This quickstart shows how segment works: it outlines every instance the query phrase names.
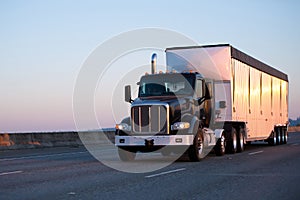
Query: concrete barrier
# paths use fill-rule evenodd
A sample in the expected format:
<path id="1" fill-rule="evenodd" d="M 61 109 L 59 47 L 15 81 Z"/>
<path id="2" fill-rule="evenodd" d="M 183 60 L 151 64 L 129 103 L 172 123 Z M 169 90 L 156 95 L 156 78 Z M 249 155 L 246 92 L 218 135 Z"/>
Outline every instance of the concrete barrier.
<path id="1" fill-rule="evenodd" d="M 46 132 L 24 133 L 0 133 L 0 150 L 15 149 L 40 148 L 52 147 L 73 146 L 79 146 L 83 145 L 78 132 L 68 131 L 70 132 Z M 114 144 L 114 130 L 107 130 L 109 131 L 103 130 L 105 131 L 88 131 L 80 132 L 80 135 L 91 136 L 99 135 L 103 138 L 104 136 L 109 139 Z"/>

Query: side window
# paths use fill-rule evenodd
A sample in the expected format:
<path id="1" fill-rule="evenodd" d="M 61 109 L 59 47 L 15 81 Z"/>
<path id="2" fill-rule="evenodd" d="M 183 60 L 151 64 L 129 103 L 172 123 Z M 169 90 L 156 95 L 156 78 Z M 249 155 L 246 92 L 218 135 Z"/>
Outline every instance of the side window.
<path id="1" fill-rule="evenodd" d="M 198 79 L 196 83 L 196 93 L 197 97 L 202 97 L 203 95 L 203 81 Z"/>

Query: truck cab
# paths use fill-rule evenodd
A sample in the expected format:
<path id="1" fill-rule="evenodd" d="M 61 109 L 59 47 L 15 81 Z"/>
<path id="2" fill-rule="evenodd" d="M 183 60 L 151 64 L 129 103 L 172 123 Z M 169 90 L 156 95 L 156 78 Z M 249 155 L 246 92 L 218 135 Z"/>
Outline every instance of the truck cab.
<path id="1" fill-rule="evenodd" d="M 121 160 L 128 160 L 133 158 L 136 152 L 150 152 L 164 150 L 168 149 L 169 152 L 187 152 L 192 160 L 200 160 L 204 155 L 204 147 L 214 146 L 216 141 L 214 132 L 208 130 L 211 119 L 212 103 L 212 97 L 207 83 L 212 83 L 208 80 L 205 80 L 198 72 L 170 73 L 161 73 L 147 74 L 141 77 L 138 83 L 139 87 L 138 97 L 134 101 L 131 97 L 131 91 L 130 86 L 125 86 L 125 101 L 131 103 L 131 108 L 130 117 L 125 118 L 121 123 L 116 126 L 116 134 L 115 145 L 119 147 L 119 153 Z M 208 136 L 209 140 L 204 137 L 203 128 Z"/>

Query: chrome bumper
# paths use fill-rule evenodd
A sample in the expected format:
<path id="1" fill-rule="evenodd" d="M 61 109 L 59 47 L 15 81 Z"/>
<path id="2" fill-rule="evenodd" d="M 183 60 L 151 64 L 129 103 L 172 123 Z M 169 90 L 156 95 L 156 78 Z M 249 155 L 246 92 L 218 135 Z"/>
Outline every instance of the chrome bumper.
<path id="1" fill-rule="evenodd" d="M 192 135 L 178 135 L 158 136 L 117 136 L 119 135 L 115 136 L 115 146 L 146 146 L 146 143 L 150 141 L 153 145 L 154 146 L 167 146 L 186 145 L 192 145 L 193 143 L 194 136 Z"/>

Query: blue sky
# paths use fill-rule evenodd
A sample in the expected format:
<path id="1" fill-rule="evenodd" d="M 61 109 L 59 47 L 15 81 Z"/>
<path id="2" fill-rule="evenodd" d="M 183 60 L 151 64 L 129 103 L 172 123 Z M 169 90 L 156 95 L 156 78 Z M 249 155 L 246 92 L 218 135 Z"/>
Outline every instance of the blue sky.
<path id="1" fill-rule="evenodd" d="M 93 49 L 106 40 L 122 32 L 145 27 L 153 27 L 169 29 L 179 32 L 192 38 L 201 44 L 229 43 L 241 50 L 288 74 L 290 82 L 290 117 L 295 118 L 300 115 L 299 101 L 300 97 L 299 87 L 300 83 L 299 51 L 300 41 L 300 4 L 298 0 L 276 1 L 242 1 L 155 1 L 82 1 L 60 0 L 44 1 L 29 1 L 0 0 L 0 92 L 0 132 L 63 130 L 71 130 L 75 128 L 72 111 L 72 96 L 75 80 L 82 64 Z"/>

